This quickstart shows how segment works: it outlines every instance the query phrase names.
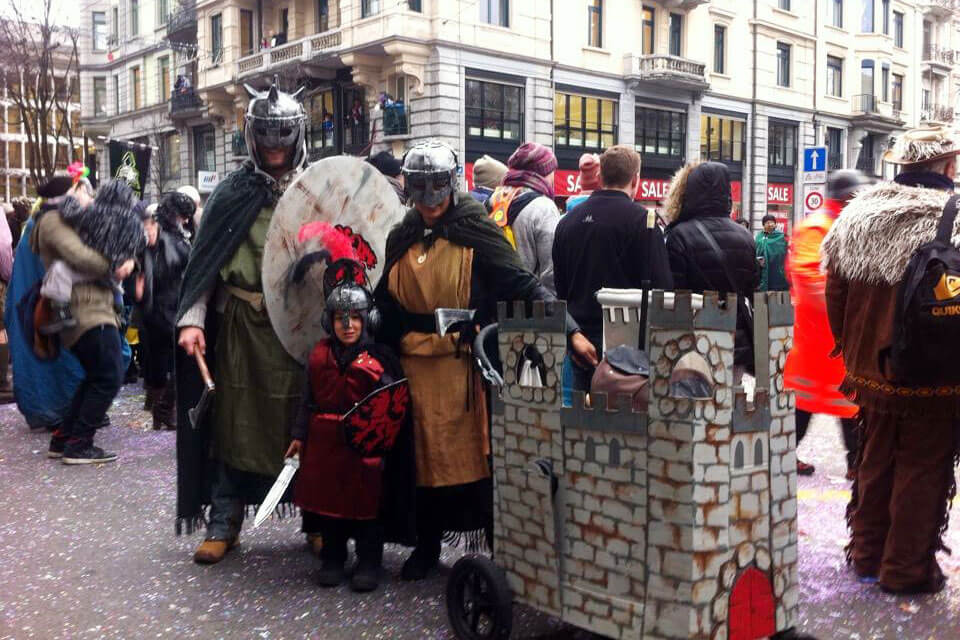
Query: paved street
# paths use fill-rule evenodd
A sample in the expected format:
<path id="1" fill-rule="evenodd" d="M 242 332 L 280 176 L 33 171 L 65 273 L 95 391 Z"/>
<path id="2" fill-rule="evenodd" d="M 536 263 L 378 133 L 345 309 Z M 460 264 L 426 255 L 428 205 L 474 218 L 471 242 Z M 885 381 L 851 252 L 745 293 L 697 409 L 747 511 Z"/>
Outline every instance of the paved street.
<path id="1" fill-rule="evenodd" d="M 385 557 L 388 577 L 383 588 L 370 596 L 355 596 L 346 587 L 328 592 L 313 585 L 312 577 L 319 564 L 306 549 L 296 520 L 272 521 L 256 531 L 245 531 L 239 549 L 216 567 L 198 567 L 189 558 L 199 538 L 173 536 L 174 478 L 174 434 L 150 431 L 139 388 L 128 387 L 111 410 L 112 427 L 100 434 L 100 444 L 121 454 L 119 462 L 107 466 L 70 468 L 44 458 L 48 436 L 28 432 L 14 405 L 0 407 L 0 482 L 3 491 L 0 531 L 0 639 L 107 638 L 395 638 L 399 639 L 448 638 L 443 600 L 443 576 L 413 586 L 395 580 L 406 551 L 391 547 Z M 824 640 L 871 639 L 957 639 L 960 626 L 960 558 L 942 557 L 943 567 L 951 581 L 947 591 L 933 598 L 895 599 L 854 581 L 843 565 L 845 530 L 842 514 L 847 500 L 838 430 L 829 420 L 818 420 L 803 445 L 799 457 L 818 466 L 817 476 L 800 480 L 800 534 L 801 628 Z M 578 640 L 589 636 L 522 608 L 516 608 L 514 638 Z M 949 546 L 960 549 L 960 508 L 954 508 Z M 457 557 L 454 549 L 443 556 L 448 566 Z"/>

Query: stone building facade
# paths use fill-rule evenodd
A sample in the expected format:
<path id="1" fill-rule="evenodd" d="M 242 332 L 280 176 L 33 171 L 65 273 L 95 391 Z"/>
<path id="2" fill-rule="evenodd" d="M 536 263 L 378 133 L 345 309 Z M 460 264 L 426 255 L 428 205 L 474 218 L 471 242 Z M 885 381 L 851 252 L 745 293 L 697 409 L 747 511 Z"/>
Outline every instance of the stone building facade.
<path id="1" fill-rule="evenodd" d="M 575 394 L 571 407 L 560 405 L 559 385 L 565 341 L 563 305 L 535 306 L 531 316 L 521 306 L 500 308 L 500 346 L 505 385 L 494 408 L 492 437 L 495 480 L 495 559 L 506 571 L 515 599 L 585 629 L 614 638 L 727 640 L 767 637 L 797 623 L 796 457 L 792 395 L 783 389 L 783 365 L 792 340 L 792 308 L 786 294 L 758 294 L 756 310 L 757 387 L 752 404 L 733 380 L 733 352 L 736 305 L 709 293 L 695 306 L 691 295 L 678 293 L 672 301 L 655 291 L 650 305 L 648 342 L 651 367 L 648 411 L 634 412 L 628 398 L 611 399 L 595 393 L 588 407 L 582 394 Z M 679 372 L 692 368 L 710 377 L 711 394 L 703 398 L 682 397 L 674 392 Z M 523 387 L 518 382 L 520 365 L 532 347 L 541 355 L 545 374 L 542 387 Z M 620 332 L 637 321 L 636 307 L 605 308 L 605 333 Z"/>
<path id="2" fill-rule="evenodd" d="M 223 175 L 245 158 L 242 130 L 247 97 L 243 82 L 262 87 L 276 75 L 285 88 L 306 87 L 307 141 L 311 158 L 391 149 L 396 155 L 428 136 L 446 140 L 458 150 L 469 183 L 474 160 L 486 153 L 504 160 L 523 141 L 532 140 L 553 146 L 560 163 L 555 186 L 561 197 L 578 194 L 577 161 L 583 152 L 599 152 L 614 143 L 633 144 L 642 155 L 640 200 L 653 207 L 662 204 L 670 176 L 685 162 L 707 158 L 727 164 L 733 183 L 733 215 L 759 223 L 763 214 L 774 214 L 788 232 L 805 213 L 801 153 L 805 146 L 827 146 L 829 168 L 856 167 L 873 175 L 890 177 L 894 169 L 881 161 L 892 134 L 923 123 L 953 123 L 960 80 L 960 37 L 957 0 L 840 0 L 833 2 L 766 0 L 598 0 L 591 2 L 520 0 L 157 0 L 157 18 L 142 8 L 140 37 L 125 37 L 135 0 L 97 0 L 83 9 L 80 45 L 86 45 L 82 86 L 85 121 L 96 134 L 129 139 L 166 136 L 177 154 L 178 182 L 197 182 L 200 170 Z M 94 12 L 105 26 L 118 16 L 118 47 L 93 48 Z M 141 68 L 143 100 L 138 108 L 129 107 L 133 69 Z M 160 95 L 153 87 L 172 86 L 180 75 L 191 80 L 187 95 Z M 95 112 L 95 82 L 105 88 L 104 107 Z M 164 127 L 154 126 L 155 115 L 163 116 Z"/>

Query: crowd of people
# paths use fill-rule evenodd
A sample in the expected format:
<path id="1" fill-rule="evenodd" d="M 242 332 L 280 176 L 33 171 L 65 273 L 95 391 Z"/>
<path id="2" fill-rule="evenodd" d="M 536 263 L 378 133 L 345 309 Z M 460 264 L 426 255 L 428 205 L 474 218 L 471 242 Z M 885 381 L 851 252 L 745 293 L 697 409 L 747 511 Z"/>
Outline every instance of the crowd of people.
<path id="1" fill-rule="evenodd" d="M 279 198 L 307 166 L 303 108 L 295 98 L 275 88 L 251 94 L 246 131 L 250 158 L 211 193 L 199 222 L 199 195 L 191 188 L 165 194 L 146 207 L 121 180 L 106 181 L 94 192 L 84 177 L 50 181 L 32 215 L 9 230 L 0 223 L 0 279 L 12 285 L 6 308 L 7 327 L 17 332 L 13 371 L 36 385 L 58 371 L 69 398 L 58 421 L 33 410 L 25 393 L 21 408 L 31 425 L 52 429 L 49 455 L 68 464 L 105 463 L 117 458 L 93 444 L 127 371 L 123 335 L 130 323 L 139 329 L 139 358 L 154 429 L 177 429 L 177 532 L 205 531 L 193 560 L 216 565 L 237 543 L 248 506 L 260 505 L 287 458 L 299 457 L 300 470 L 289 500 L 300 509 L 302 531 L 321 561 L 318 582 L 329 588 L 347 580 L 356 592 L 377 589 L 385 541 L 414 547 L 401 570 L 403 580 L 421 580 L 436 568 L 444 539 L 476 547 L 491 544 L 493 512 L 487 389 L 468 357 L 471 329 L 444 334 L 433 315 L 437 308 L 472 309 L 477 327 L 495 321 L 497 301 L 567 301 L 568 354 L 562 383 L 567 391 L 589 391 L 604 353 L 601 308 L 594 294 L 602 288 L 735 292 L 738 298 L 734 359 L 735 381 L 754 372 L 752 298 L 755 291 L 790 290 L 796 308 L 794 342 L 786 363 L 786 386 L 795 392 L 798 443 L 815 413 L 839 417 L 853 489 L 848 557 L 857 575 L 893 593 L 936 592 L 945 582 L 937 564 L 960 444 L 956 387 L 893 376 L 887 364 L 904 304 L 897 296 L 914 254 L 934 237 L 953 188 L 959 147 L 947 131 L 924 129 L 903 134 L 886 159 L 904 167 L 893 183 L 873 185 L 855 170 L 830 174 L 825 208 L 798 223 L 789 242 L 770 215 L 755 236 L 732 216 L 731 180 L 724 163 L 689 162 L 674 175 L 662 212 L 647 211 L 637 200 L 641 158 L 631 145 L 618 145 L 580 159 L 582 195 L 560 212 L 553 189 L 557 160 L 549 147 L 524 142 L 504 163 L 486 155 L 475 162 L 470 193 L 457 188 L 460 168 L 454 149 L 437 140 L 416 144 L 399 160 L 386 151 L 368 158 L 408 208 L 386 239 L 383 276 L 373 283 L 349 246 L 334 256 L 332 236 L 325 237 L 324 338 L 312 348 L 305 366 L 284 349 L 265 307 L 261 271 L 266 234 Z M 395 443 L 372 454 L 343 439 L 339 425 L 353 404 L 403 380 L 410 392 Z M 186 411 L 197 404 L 207 369 L 218 382 L 212 406 L 192 424 Z M 936 299 L 949 302 L 960 293 L 960 275 L 945 274 Z M 356 540 L 356 566 L 347 571 L 347 540 Z M 14 262 L 11 237 L 22 234 Z M 813 473 L 813 466 L 798 461 L 799 473 Z"/>

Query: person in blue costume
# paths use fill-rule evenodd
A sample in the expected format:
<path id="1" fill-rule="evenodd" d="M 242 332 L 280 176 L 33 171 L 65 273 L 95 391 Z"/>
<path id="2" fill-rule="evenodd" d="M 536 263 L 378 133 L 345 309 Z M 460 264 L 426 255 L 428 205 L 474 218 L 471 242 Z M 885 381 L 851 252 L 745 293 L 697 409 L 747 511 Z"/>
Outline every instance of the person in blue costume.
<path id="1" fill-rule="evenodd" d="M 56 176 L 38 188 L 38 199 L 34 204 L 31 216 L 24 225 L 15 252 L 13 271 L 7 291 L 4 320 L 7 328 L 13 376 L 13 391 L 16 404 L 31 430 L 57 430 L 68 412 L 74 395 L 84 376 L 83 370 L 77 358 L 67 349 L 61 349 L 57 358 L 41 360 L 35 355 L 31 345 L 26 339 L 18 311 L 18 305 L 37 283 L 41 282 L 45 273 L 45 268 L 39 256 L 31 249 L 30 238 L 35 222 L 34 215 L 46 201 L 65 195 L 72 188 L 85 188 L 80 184 L 75 185 L 70 176 Z M 123 343 L 122 355 L 126 367 L 131 356 L 129 346 Z"/>
<path id="2" fill-rule="evenodd" d="M 54 360 L 41 360 L 36 357 L 30 344 L 25 338 L 16 306 L 44 276 L 45 268 L 39 257 L 31 248 L 29 239 L 35 223 L 33 216 L 44 200 L 62 196 L 71 188 L 71 179 L 66 176 L 52 179 L 38 189 L 39 198 L 35 204 L 31 216 L 24 225 L 15 253 L 14 265 L 7 293 L 5 319 L 10 345 L 10 355 L 14 373 L 13 380 L 14 398 L 30 429 L 57 429 L 69 409 L 73 396 L 83 377 L 83 370 L 77 358 L 67 350 L 62 350 Z"/>

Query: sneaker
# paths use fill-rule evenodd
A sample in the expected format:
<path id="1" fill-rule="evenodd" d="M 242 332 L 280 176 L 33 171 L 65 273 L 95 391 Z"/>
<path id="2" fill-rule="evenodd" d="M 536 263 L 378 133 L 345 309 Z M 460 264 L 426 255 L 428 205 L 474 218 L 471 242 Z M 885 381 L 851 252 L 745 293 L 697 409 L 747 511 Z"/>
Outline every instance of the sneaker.
<path id="1" fill-rule="evenodd" d="M 815 470 L 815 466 L 804 462 L 797 459 L 797 474 L 801 476 L 809 476 L 814 474 Z"/>
<path id="2" fill-rule="evenodd" d="M 63 453 L 62 460 L 63 464 L 71 465 L 92 464 L 111 462 L 117 460 L 117 454 L 105 452 L 102 448 L 91 445 L 81 448 L 67 448 Z"/>
<path id="3" fill-rule="evenodd" d="M 47 453 L 47 457 L 53 459 L 58 459 L 63 457 L 65 448 L 66 447 L 67 437 L 58 435 L 55 433 L 51 438 Z"/>

